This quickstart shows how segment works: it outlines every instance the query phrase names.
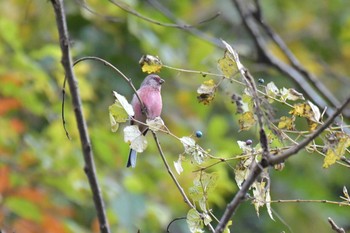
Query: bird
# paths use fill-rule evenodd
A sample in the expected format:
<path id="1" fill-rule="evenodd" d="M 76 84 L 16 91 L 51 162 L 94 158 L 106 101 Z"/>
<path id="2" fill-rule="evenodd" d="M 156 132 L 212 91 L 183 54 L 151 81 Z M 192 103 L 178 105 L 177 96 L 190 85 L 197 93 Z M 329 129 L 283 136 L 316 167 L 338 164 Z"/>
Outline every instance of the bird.
<path id="1" fill-rule="evenodd" d="M 162 107 L 161 86 L 165 81 L 156 74 L 150 74 L 144 79 L 139 88 L 137 92 L 145 108 L 143 109 L 138 97 L 134 93 L 131 103 L 134 111 L 134 115 L 130 122 L 131 125 L 137 124 L 139 128 L 143 135 L 146 135 L 148 128 L 146 125 L 140 124 L 135 121 L 146 123 L 146 119 L 152 120 L 161 115 Z M 131 167 L 133 168 L 136 166 L 137 154 L 136 150 L 130 149 L 129 155 L 127 163 L 127 167 Z"/>

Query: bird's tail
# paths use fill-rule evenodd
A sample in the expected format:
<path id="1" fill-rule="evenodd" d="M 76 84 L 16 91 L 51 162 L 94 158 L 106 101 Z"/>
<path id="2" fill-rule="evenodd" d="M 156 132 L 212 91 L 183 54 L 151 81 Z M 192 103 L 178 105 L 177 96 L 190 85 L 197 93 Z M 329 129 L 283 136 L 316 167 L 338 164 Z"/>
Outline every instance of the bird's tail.
<path id="1" fill-rule="evenodd" d="M 130 149 L 127 165 L 127 167 L 130 167 L 130 165 L 133 169 L 136 165 L 137 155 L 137 152 L 135 150 L 131 149 Z"/>

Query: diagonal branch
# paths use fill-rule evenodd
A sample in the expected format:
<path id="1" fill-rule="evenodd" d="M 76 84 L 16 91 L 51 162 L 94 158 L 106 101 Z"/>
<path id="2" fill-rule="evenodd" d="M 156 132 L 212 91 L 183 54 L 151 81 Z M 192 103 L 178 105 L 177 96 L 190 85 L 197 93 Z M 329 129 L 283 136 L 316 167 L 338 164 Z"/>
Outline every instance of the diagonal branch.
<path id="1" fill-rule="evenodd" d="M 265 167 L 272 166 L 280 163 L 284 161 L 291 156 L 296 154 L 308 144 L 318 136 L 327 128 L 331 125 L 331 124 L 350 102 L 350 97 L 348 97 L 341 106 L 336 109 L 336 110 L 327 120 L 321 127 L 314 131 L 310 136 L 305 139 L 298 145 L 287 150 L 283 153 L 277 156 L 272 157 L 264 158 L 258 163 L 253 164 L 250 174 L 244 182 L 241 188 L 237 193 L 232 200 L 228 205 L 215 230 L 216 233 L 220 233 L 222 232 L 236 210 L 244 199 L 251 186 L 259 176 Z"/>
<path id="2" fill-rule="evenodd" d="M 306 71 L 288 49 L 280 37 L 279 37 L 271 31 L 266 31 L 269 29 L 261 25 L 265 30 L 265 34 L 269 35 L 272 40 L 277 44 L 285 54 L 289 60 L 292 66 L 283 62 L 272 54 L 267 47 L 267 42 L 257 22 L 256 18 L 261 18 L 261 13 L 259 9 L 255 12 L 246 8 L 242 0 L 232 0 L 236 7 L 242 19 L 242 22 L 253 39 L 258 50 L 259 59 L 263 60 L 280 71 L 283 74 L 291 78 L 296 85 L 302 90 L 304 90 L 305 95 L 321 108 L 324 108 L 330 104 L 334 107 L 328 107 L 326 112 L 328 116 L 332 115 L 335 106 L 339 105 L 337 100 L 329 91 L 325 91 L 326 87 L 319 83 L 316 83 L 316 78 Z"/>
<path id="3" fill-rule="evenodd" d="M 257 21 L 261 26 L 267 34 L 281 50 L 285 54 L 292 66 L 302 74 L 308 82 L 312 84 L 327 101 L 328 102 L 334 107 L 338 106 L 340 103 L 329 90 L 322 82 L 318 81 L 317 77 L 308 71 L 299 61 L 289 49 L 282 39 L 264 20 L 262 16 L 261 9 L 258 1 L 256 1 L 257 11 L 258 9 L 259 14 L 255 15 L 255 17 Z"/>
<path id="4" fill-rule="evenodd" d="M 93 196 L 93 198 L 100 226 L 100 233 L 109 233 L 110 231 L 108 222 L 106 216 L 104 204 L 99 186 L 97 181 L 96 172 L 95 166 L 93 158 L 93 154 L 89 136 L 86 123 L 82 111 L 82 107 L 77 81 L 73 72 L 73 64 L 70 51 L 69 44 L 68 32 L 64 9 L 63 0 L 51 0 L 54 10 L 56 16 L 56 20 L 59 36 L 59 40 L 61 48 L 62 53 L 62 57 L 61 62 L 65 71 L 71 93 L 74 110 L 81 141 L 85 164 L 84 170 L 87 176 Z"/>
<path id="5" fill-rule="evenodd" d="M 175 176 L 171 170 L 169 165 L 165 157 L 161 147 L 157 136 L 155 132 L 151 131 L 153 135 L 155 141 L 159 152 L 166 168 L 169 174 L 176 185 L 181 194 L 184 199 L 185 203 L 189 205 L 192 209 L 195 209 L 194 205 L 192 203 L 188 198 L 186 194 L 181 186 Z"/>

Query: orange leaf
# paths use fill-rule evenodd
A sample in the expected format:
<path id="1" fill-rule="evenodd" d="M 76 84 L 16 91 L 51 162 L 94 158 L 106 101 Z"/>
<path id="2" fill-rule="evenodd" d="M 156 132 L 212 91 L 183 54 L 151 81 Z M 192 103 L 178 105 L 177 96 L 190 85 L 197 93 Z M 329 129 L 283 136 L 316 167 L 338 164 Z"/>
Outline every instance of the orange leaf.
<path id="1" fill-rule="evenodd" d="M 40 228 L 38 224 L 31 220 L 21 219 L 17 219 L 13 225 L 12 233 L 13 232 L 29 233 L 38 232 L 43 232 L 41 228 Z"/>
<path id="2" fill-rule="evenodd" d="M 24 132 L 25 130 L 25 124 L 20 120 L 16 118 L 14 119 L 12 119 L 11 122 L 11 126 L 14 130 L 15 132 L 19 134 Z"/>
<path id="3" fill-rule="evenodd" d="M 47 198 L 44 192 L 34 188 L 28 187 L 24 187 L 19 189 L 15 192 L 15 196 L 23 198 L 30 201 L 38 204 L 47 203 L 45 200 L 47 200 Z"/>
<path id="4" fill-rule="evenodd" d="M 6 190 L 10 188 L 10 170 L 7 166 L 4 166 L 0 167 L 0 194 L 4 193 Z"/>
<path id="5" fill-rule="evenodd" d="M 51 233 L 63 233 L 67 232 L 67 231 L 63 223 L 61 222 L 56 218 L 50 215 L 45 215 L 43 219 L 42 226 L 44 230 L 44 232 Z"/>
<path id="6" fill-rule="evenodd" d="M 0 115 L 2 115 L 6 113 L 11 110 L 17 109 L 21 107 L 21 104 L 17 99 L 13 98 L 3 98 L 1 99 L 0 100 Z"/>

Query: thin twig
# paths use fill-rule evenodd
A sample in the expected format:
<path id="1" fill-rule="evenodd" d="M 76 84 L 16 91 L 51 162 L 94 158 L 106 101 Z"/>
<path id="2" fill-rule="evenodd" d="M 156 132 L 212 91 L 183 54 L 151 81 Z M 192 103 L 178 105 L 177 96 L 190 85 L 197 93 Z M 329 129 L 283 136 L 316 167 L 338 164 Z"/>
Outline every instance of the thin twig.
<path id="1" fill-rule="evenodd" d="M 100 226 L 101 233 L 109 233 L 110 231 L 108 222 L 106 215 L 104 204 L 102 196 L 97 180 L 96 174 L 96 170 L 93 158 L 93 154 L 89 136 L 87 127 L 86 122 L 83 115 L 82 109 L 82 105 L 78 88 L 77 81 L 73 72 L 73 64 L 70 52 L 68 32 L 64 9 L 63 0 L 51 0 L 54 9 L 59 36 L 59 40 L 61 48 L 62 53 L 62 57 L 61 62 L 65 71 L 69 86 L 72 97 L 75 115 L 79 132 L 85 164 L 84 170 L 87 176 L 90 186 L 92 193 L 95 206 Z"/>
<path id="2" fill-rule="evenodd" d="M 125 3 L 122 2 L 118 0 L 110 0 L 108 1 L 117 6 L 128 13 L 133 15 L 144 20 L 154 24 L 157 25 L 161 26 L 177 28 L 184 29 L 189 28 L 194 26 L 191 25 L 183 24 L 183 25 L 168 23 L 160 22 L 153 19 L 145 16 L 141 14 L 135 10 Z"/>
<path id="3" fill-rule="evenodd" d="M 256 180 L 263 170 L 263 166 L 262 168 L 258 163 L 254 163 L 249 174 L 247 178 L 242 185 L 241 189 L 238 191 L 232 200 L 227 206 L 224 213 L 221 218 L 219 223 L 215 229 L 215 233 L 219 233 L 223 232 L 226 226 L 234 213 L 240 204 L 245 198 L 248 191 L 250 187 L 253 183 Z"/>
<path id="4" fill-rule="evenodd" d="M 274 67 L 282 73 L 291 78 L 298 87 L 303 90 L 308 99 L 312 99 L 315 104 L 321 108 L 323 108 L 328 105 L 324 98 L 315 90 L 305 78 L 303 74 L 298 70 L 294 67 L 287 64 L 283 62 L 272 54 L 268 48 L 266 40 L 264 39 L 259 27 L 256 22 L 254 16 L 254 12 L 248 11 L 241 0 L 232 0 L 236 7 L 242 19 L 242 22 L 250 34 L 255 43 L 258 50 L 258 54 L 260 59 Z M 334 108 L 329 107 L 326 112 L 328 116 L 332 115 Z"/>
<path id="5" fill-rule="evenodd" d="M 296 154 L 303 148 L 323 132 L 335 119 L 342 111 L 347 105 L 350 101 L 350 96 L 330 117 L 325 123 L 306 138 L 297 146 L 292 147 L 288 149 L 281 154 L 276 156 L 270 156 L 266 159 L 265 157 L 258 163 L 253 164 L 251 171 L 240 189 L 228 205 L 215 230 L 216 233 L 221 233 L 240 204 L 244 199 L 248 191 L 251 186 L 259 176 L 265 167 L 273 166 L 282 162 L 289 157 Z"/>
<path id="6" fill-rule="evenodd" d="M 189 28 L 183 28 L 185 31 L 201 39 L 210 43 L 215 46 L 220 47 L 218 48 L 223 48 L 221 41 L 217 38 L 211 36 L 196 28 L 191 27 Z M 179 19 L 173 14 L 174 13 L 159 2 L 160 1 L 155 0 L 148 0 L 149 3 L 161 13 L 170 20 L 177 24 L 184 24 L 186 23 Z M 202 24 L 203 22 L 207 22 L 214 19 L 220 15 L 219 11 L 215 16 L 201 22 L 198 24 Z"/>
<path id="7" fill-rule="evenodd" d="M 268 202 L 264 202 L 267 203 L 312 203 L 329 204 L 341 206 L 346 206 L 350 207 L 350 203 L 342 201 L 341 202 L 339 201 L 320 200 L 312 200 L 296 199 L 293 199 L 289 200 L 272 200 Z"/>
<path id="8" fill-rule="evenodd" d="M 281 154 L 276 156 L 271 157 L 268 159 L 268 163 L 272 166 L 276 164 L 284 162 L 286 159 L 292 155 L 297 153 L 306 146 L 326 129 L 330 126 L 337 117 L 345 108 L 350 102 L 350 97 L 348 97 L 343 103 L 340 107 L 338 107 L 332 115 L 325 121 L 323 125 L 322 125 L 311 134 L 302 141 L 296 146 L 290 148 L 286 150 Z"/>
<path id="9" fill-rule="evenodd" d="M 342 228 L 338 227 L 334 221 L 329 217 L 328 220 L 329 224 L 330 222 L 331 227 L 335 232 L 340 233 L 345 233 L 345 230 Z"/>
<path id="10" fill-rule="evenodd" d="M 290 50 L 281 38 L 263 19 L 261 9 L 258 1 L 256 1 L 257 12 L 260 14 L 254 14 L 256 17 L 258 23 L 260 24 L 267 34 L 272 40 L 280 49 L 284 54 L 295 69 L 297 69 L 300 73 L 304 75 L 305 79 L 315 87 L 318 91 L 327 101 L 329 103 L 334 107 L 338 106 L 340 103 L 323 83 L 303 66 Z"/>
<path id="11" fill-rule="evenodd" d="M 170 167 L 166 159 L 161 147 L 157 136 L 155 132 L 151 131 L 153 135 L 155 141 L 159 152 L 161 157 L 168 172 L 172 179 L 176 185 L 181 194 L 184 199 L 185 203 L 187 203 L 191 208 L 195 209 L 194 205 L 191 202 L 188 198 L 184 190 L 181 186 L 170 168 Z"/>
<path id="12" fill-rule="evenodd" d="M 144 103 L 143 102 L 138 94 L 136 89 L 134 85 L 132 84 L 132 80 L 126 76 L 118 69 L 110 63 L 103 59 L 98 57 L 90 56 L 86 56 L 88 57 L 83 57 L 77 60 L 73 63 L 73 67 L 74 66 L 83 61 L 88 60 L 98 61 L 103 63 L 105 65 L 110 67 L 119 74 L 120 74 L 122 78 L 126 81 L 131 88 L 138 99 L 142 107 L 142 109 L 145 109 Z M 65 96 L 65 86 L 67 77 L 66 76 L 63 83 L 62 94 L 62 107 L 61 112 L 62 116 L 62 121 L 63 127 L 67 136 L 69 140 L 70 138 L 70 137 L 66 127 L 65 115 L 64 110 Z"/>
<path id="13" fill-rule="evenodd" d="M 117 68 L 113 65 L 107 61 L 101 58 L 92 56 L 86 56 L 88 57 L 84 57 L 80 58 L 74 62 L 73 66 L 77 65 L 80 62 L 87 60 L 94 60 L 102 62 L 104 65 L 108 66 L 118 73 L 119 74 L 120 74 L 123 79 L 127 82 L 132 89 L 134 93 L 137 97 L 139 101 L 140 102 L 142 107 L 144 108 L 144 105 L 139 95 L 138 94 L 136 89 L 134 85 L 132 84 L 132 80 L 125 75 Z"/>
<path id="14" fill-rule="evenodd" d="M 70 139 L 71 141 L 71 138 L 66 126 L 65 116 L 64 112 L 65 114 L 65 97 L 66 93 L 65 88 L 67 79 L 66 78 L 65 76 L 62 87 L 62 98 L 61 111 L 61 115 L 63 127 L 66 135 L 69 141 Z"/>
<path id="15" fill-rule="evenodd" d="M 177 180 L 169 165 L 167 161 L 160 145 L 160 143 L 157 136 L 155 132 L 151 131 L 153 135 L 155 141 L 159 152 L 161 157 L 168 172 L 172 179 L 176 185 L 181 194 L 184 199 L 185 203 L 187 203 L 191 208 L 196 210 L 195 206 L 193 205 L 187 196 L 180 184 Z M 215 231 L 212 225 L 210 224 L 208 224 L 209 229 L 214 233 Z"/>
<path id="16" fill-rule="evenodd" d="M 85 0 L 75 0 L 77 3 L 79 5 L 84 9 L 90 13 L 105 20 L 109 22 L 118 23 L 125 21 L 120 18 L 112 17 L 114 16 L 109 16 L 101 14 L 93 9 L 87 4 Z"/>
<path id="17" fill-rule="evenodd" d="M 176 221 L 181 220 L 185 220 L 188 218 L 186 217 L 179 217 L 174 219 L 168 224 L 167 229 L 167 233 L 170 233 L 170 228 L 171 224 L 175 222 Z"/>

